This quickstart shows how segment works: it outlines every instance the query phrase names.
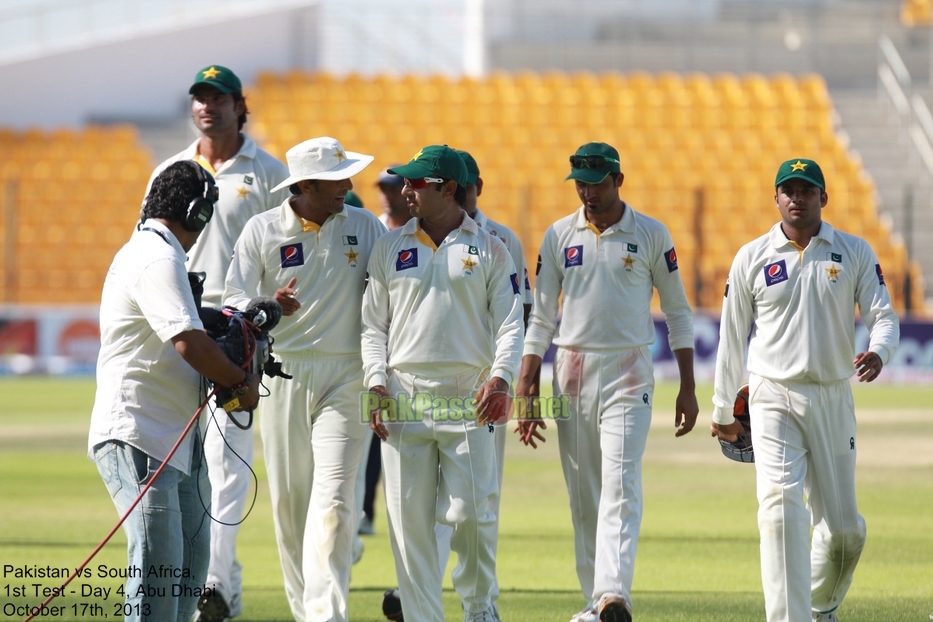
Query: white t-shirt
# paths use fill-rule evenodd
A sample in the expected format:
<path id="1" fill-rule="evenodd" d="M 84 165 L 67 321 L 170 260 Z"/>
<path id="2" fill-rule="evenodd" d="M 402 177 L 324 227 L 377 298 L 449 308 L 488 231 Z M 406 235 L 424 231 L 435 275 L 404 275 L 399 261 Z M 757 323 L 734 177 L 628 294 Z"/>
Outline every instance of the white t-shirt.
<path id="1" fill-rule="evenodd" d="M 91 421 L 88 445 L 90 458 L 96 445 L 108 440 L 120 440 L 137 448 L 155 459 L 163 461 L 199 405 L 200 376 L 176 351 L 171 339 L 180 333 L 203 328 L 197 312 L 185 269 L 185 253 L 176 237 L 161 223 L 149 219 L 116 255 L 105 279 L 100 306 L 101 347 L 97 367 L 97 388 Z M 191 461 L 191 437 L 190 433 L 168 464 L 188 474 Z"/>

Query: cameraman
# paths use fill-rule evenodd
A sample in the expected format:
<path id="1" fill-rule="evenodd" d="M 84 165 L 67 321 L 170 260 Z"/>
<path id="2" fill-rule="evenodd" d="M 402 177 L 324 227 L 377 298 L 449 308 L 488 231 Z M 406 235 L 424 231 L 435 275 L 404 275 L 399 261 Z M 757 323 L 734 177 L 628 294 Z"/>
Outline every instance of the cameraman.
<path id="1" fill-rule="evenodd" d="M 94 460 L 120 515 L 124 514 L 166 458 L 204 396 L 201 392 L 201 375 L 240 394 L 242 407 L 250 409 L 258 405 L 258 380 L 230 361 L 204 331 L 185 269 L 185 256 L 212 215 L 217 193 L 213 178 L 193 161 L 179 161 L 166 168 L 154 179 L 138 230 L 115 257 L 104 283 L 100 309 L 101 347 L 97 369 L 97 388 L 89 435 L 89 456 Z M 201 445 L 197 430 L 186 437 L 157 480 L 123 524 L 128 544 L 125 620 L 190 621 L 205 581 L 209 557 L 209 520 L 205 508 L 211 497 L 206 467 L 201 463 Z"/>

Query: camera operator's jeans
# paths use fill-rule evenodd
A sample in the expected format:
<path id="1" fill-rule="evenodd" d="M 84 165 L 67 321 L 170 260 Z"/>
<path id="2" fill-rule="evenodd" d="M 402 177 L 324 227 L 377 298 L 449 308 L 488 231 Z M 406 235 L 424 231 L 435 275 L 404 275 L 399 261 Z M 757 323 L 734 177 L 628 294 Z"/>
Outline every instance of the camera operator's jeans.
<path id="1" fill-rule="evenodd" d="M 207 469 L 203 462 L 200 440 L 195 438 L 190 477 L 170 466 L 166 467 L 123 525 L 128 543 L 128 559 L 124 621 L 189 622 L 195 611 L 198 599 L 204 586 L 209 560 L 210 534 L 210 519 L 204 507 L 209 507 L 211 492 Z M 160 466 L 160 462 L 136 448 L 120 441 L 110 440 L 94 447 L 94 457 L 100 474 L 113 500 L 119 516 L 123 515 Z"/>

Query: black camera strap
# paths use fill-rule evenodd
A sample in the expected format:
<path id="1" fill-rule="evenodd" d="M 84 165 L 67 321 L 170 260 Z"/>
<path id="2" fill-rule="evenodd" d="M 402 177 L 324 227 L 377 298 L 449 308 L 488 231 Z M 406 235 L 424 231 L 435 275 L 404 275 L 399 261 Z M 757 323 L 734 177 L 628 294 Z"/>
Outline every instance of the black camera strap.
<path id="1" fill-rule="evenodd" d="M 150 227 L 138 227 L 138 231 L 145 231 L 152 232 L 156 234 L 160 237 L 168 244 L 171 246 L 171 242 L 164 233 L 154 228 Z"/>

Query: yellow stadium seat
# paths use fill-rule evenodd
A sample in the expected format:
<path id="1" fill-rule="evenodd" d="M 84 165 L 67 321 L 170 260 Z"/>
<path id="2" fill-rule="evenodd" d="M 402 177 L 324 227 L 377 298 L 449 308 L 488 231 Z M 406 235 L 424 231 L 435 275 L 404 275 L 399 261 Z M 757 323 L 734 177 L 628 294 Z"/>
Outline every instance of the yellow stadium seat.
<path id="1" fill-rule="evenodd" d="M 703 280 L 696 292 L 705 307 L 719 308 L 725 275 L 737 246 L 765 232 L 775 221 L 772 179 L 776 165 L 788 157 L 817 157 L 831 181 L 837 214 L 897 249 L 877 224 L 873 184 L 836 136 L 830 117 L 832 104 L 821 76 L 706 74 L 649 73 L 523 72 L 512 74 L 498 71 L 483 79 L 409 75 L 341 78 L 319 74 L 292 76 L 261 75 L 256 86 L 256 102 L 265 102 L 262 93 L 290 80 L 294 86 L 280 101 L 285 111 L 302 101 L 301 115 L 279 112 L 264 103 L 255 107 L 255 123 L 276 146 L 293 144 L 294 131 L 342 132 L 341 140 L 352 139 L 381 159 L 403 161 L 428 142 L 443 142 L 470 150 L 480 163 L 487 186 L 482 201 L 494 206 L 500 219 L 514 224 L 532 259 L 547 225 L 580 205 L 573 186 L 562 181 L 568 170 L 567 156 L 581 144 L 597 139 L 616 146 L 626 178 L 621 195 L 637 208 L 668 222 L 684 263 L 699 271 Z M 38 161 L 60 162 L 43 151 L 41 142 L 25 139 L 18 165 L 32 171 Z M 702 200 L 702 245 L 694 239 L 694 220 L 698 189 Z M 907 273 L 907 261 L 895 252 L 892 281 Z M 365 185 L 375 178 L 363 174 L 359 182 Z M 687 284 L 693 297 L 693 269 Z M 11 167 L 0 160 L 0 175 Z"/>

